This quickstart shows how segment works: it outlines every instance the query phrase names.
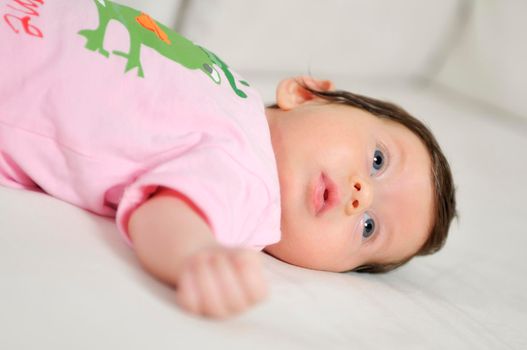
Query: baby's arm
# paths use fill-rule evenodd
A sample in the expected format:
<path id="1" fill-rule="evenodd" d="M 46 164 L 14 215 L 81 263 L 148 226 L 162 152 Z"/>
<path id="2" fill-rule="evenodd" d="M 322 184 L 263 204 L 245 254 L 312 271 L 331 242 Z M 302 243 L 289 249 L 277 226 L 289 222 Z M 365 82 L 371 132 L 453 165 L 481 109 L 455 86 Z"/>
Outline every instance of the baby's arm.
<path id="1" fill-rule="evenodd" d="M 171 190 L 163 189 L 133 212 L 129 222 L 128 228 L 137 256 L 145 268 L 159 279 L 177 287 L 177 301 L 182 307 L 190 312 L 215 317 L 225 317 L 242 311 L 264 298 L 266 294 L 266 286 L 264 282 L 258 253 L 245 249 L 226 248 L 217 243 L 209 227 L 202 218 Z"/>

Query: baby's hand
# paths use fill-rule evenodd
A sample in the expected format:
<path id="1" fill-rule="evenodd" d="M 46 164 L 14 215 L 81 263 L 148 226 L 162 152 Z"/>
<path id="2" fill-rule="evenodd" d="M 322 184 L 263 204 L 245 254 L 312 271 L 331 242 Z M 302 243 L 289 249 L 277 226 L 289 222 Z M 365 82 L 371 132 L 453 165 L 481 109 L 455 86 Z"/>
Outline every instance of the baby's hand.
<path id="1" fill-rule="evenodd" d="M 264 299 L 267 293 L 267 286 L 263 278 L 259 253 L 244 249 L 238 249 L 216 246 L 203 249 L 194 254 L 185 261 L 177 285 L 177 300 L 181 307 L 192 313 L 218 318 L 224 318 L 242 312 L 254 304 Z"/>

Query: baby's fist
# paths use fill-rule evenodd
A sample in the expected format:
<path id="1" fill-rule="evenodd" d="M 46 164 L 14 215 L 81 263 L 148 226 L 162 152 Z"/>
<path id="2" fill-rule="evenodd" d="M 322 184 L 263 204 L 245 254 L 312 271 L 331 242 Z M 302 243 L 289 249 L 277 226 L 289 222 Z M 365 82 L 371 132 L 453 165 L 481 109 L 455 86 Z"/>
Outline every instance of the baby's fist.
<path id="1" fill-rule="evenodd" d="M 264 299 L 267 294 L 267 286 L 263 278 L 262 268 L 259 253 L 251 250 L 235 248 L 229 248 L 218 246 L 203 249 L 189 257 L 185 262 L 178 280 L 177 289 L 177 300 L 181 307 L 192 313 L 218 318 L 224 318 L 242 312 L 254 304 Z"/>

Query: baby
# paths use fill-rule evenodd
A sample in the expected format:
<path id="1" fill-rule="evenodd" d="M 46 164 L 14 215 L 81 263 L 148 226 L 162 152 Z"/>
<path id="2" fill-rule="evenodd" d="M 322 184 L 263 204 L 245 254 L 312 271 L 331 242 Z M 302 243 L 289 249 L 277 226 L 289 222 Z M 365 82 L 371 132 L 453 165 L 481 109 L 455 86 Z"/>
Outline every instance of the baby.
<path id="1" fill-rule="evenodd" d="M 115 217 L 119 229 L 147 271 L 176 288 L 177 302 L 188 312 L 214 317 L 224 317 L 239 313 L 263 299 L 266 294 L 258 250 L 262 250 L 285 262 L 310 269 L 337 271 L 385 272 L 401 265 L 415 256 L 433 253 L 443 247 L 455 209 L 454 187 L 449 166 L 432 133 L 420 122 L 396 105 L 336 89 L 330 81 L 301 77 L 285 79 L 276 88 L 276 105 L 265 108 L 257 93 L 214 53 L 194 44 L 140 11 L 105 0 L 60 1 L 29 0 L 5 2 L 1 6 L 0 105 L 0 185 L 43 192 L 100 215 Z"/>

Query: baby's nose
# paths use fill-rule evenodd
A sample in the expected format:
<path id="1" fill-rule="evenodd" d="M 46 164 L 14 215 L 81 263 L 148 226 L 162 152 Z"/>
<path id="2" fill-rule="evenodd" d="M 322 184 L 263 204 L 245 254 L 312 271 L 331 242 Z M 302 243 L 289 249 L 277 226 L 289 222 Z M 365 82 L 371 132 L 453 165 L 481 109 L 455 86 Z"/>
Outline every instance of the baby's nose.
<path id="1" fill-rule="evenodd" d="M 364 211 L 365 210 L 370 207 L 372 200 L 372 193 L 371 184 L 366 180 L 358 176 L 352 176 L 349 181 L 350 194 L 345 205 L 345 213 L 350 216 Z"/>

